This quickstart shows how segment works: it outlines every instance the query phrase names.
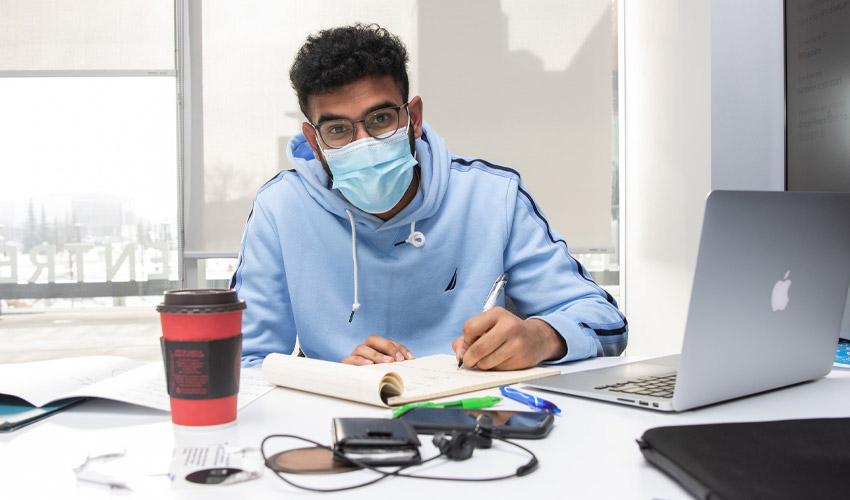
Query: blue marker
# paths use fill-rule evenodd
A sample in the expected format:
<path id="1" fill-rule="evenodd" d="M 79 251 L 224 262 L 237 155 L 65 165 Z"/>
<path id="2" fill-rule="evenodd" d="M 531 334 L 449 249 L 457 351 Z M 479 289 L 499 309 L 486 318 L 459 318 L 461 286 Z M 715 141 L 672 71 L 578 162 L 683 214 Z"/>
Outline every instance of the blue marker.
<path id="1" fill-rule="evenodd" d="M 507 397 L 525 404 L 537 411 L 554 414 L 558 414 L 561 410 L 553 403 L 544 399 L 536 397 L 530 394 L 520 391 L 509 386 L 505 385 L 500 387 L 500 392 Z"/>

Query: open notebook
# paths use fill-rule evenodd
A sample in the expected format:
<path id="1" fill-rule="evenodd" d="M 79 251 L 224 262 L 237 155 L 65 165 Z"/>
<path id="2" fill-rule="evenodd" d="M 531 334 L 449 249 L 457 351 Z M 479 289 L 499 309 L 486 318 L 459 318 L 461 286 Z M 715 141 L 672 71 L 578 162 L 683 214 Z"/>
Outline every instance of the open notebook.
<path id="1" fill-rule="evenodd" d="M 270 354 L 263 362 L 263 374 L 267 381 L 280 386 L 384 407 L 401 405 L 490 388 L 560 373 L 559 369 L 540 367 L 511 371 L 486 371 L 464 368 L 458 369 L 456 359 L 448 354 L 435 355 L 394 363 L 359 366 L 281 354 Z"/>

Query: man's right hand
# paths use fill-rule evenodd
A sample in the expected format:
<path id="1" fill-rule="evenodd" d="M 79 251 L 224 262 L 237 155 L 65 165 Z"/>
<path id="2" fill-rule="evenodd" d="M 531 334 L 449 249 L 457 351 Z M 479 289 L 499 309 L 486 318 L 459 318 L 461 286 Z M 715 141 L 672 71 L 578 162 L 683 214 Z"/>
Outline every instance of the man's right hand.
<path id="1" fill-rule="evenodd" d="M 370 335 L 363 343 L 359 345 L 353 350 L 352 354 L 342 359 L 342 363 L 357 365 L 367 365 L 379 363 L 389 363 L 397 361 L 411 360 L 415 357 L 406 347 L 399 343 L 376 335 Z"/>

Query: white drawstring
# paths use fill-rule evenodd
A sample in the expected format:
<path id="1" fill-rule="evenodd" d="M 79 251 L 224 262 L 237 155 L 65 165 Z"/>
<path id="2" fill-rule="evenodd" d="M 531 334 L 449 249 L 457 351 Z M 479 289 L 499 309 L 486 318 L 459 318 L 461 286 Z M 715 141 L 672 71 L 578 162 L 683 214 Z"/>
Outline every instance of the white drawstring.
<path id="1" fill-rule="evenodd" d="M 394 244 L 396 246 L 408 243 L 412 245 L 417 248 L 424 246 L 426 240 L 425 235 L 421 232 L 415 230 L 415 221 L 411 223 L 410 232 L 407 238 Z M 418 169 L 414 171 L 418 179 L 420 179 L 420 174 Z"/>
<path id="2" fill-rule="evenodd" d="M 355 222 L 352 214 L 350 210 L 346 210 L 350 221 L 352 232 L 352 250 L 354 270 L 354 301 L 349 321 L 352 322 L 354 313 L 360 308 L 360 304 L 358 301 L 358 274 L 356 248 L 356 235 Z"/>
<path id="3" fill-rule="evenodd" d="M 354 301 L 349 320 L 351 324 L 355 311 L 359 310 L 361 305 L 358 301 L 358 270 L 356 248 L 356 230 L 355 223 L 352 212 L 346 208 L 346 212 L 350 221 L 352 233 L 352 251 L 354 275 Z M 426 239 L 423 233 L 415 230 L 415 222 L 411 222 L 410 233 L 406 240 L 394 244 L 397 246 L 405 243 L 409 243 L 417 248 L 422 247 L 425 243 Z"/>
<path id="4" fill-rule="evenodd" d="M 426 242 L 425 235 L 421 232 L 415 230 L 415 221 L 411 223 L 410 234 L 404 242 L 409 243 L 417 248 L 422 247 Z"/>
<path id="5" fill-rule="evenodd" d="M 403 244 L 408 243 L 412 245 L 417 248 L 424 246 L 426 240 L 425 235 L 421 232 L 415 230 L 415 221 L 411 223 L 410 233 L 406 239 L 398 242 L 393 245 L 395 246 L 399 246 Z"/>

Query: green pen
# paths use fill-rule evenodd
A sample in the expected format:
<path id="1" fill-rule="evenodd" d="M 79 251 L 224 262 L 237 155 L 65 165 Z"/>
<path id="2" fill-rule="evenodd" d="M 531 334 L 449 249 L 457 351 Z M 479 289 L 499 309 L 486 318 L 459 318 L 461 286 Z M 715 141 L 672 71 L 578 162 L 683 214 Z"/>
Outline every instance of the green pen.
<path id="1" fill-rule="evenodd" d="M 480 409 L 492 407 L 501 401 L 502 397 L 486 396 L 485 397 L 469 398 L 460 400 L 438 403 L 430 402 L 414 403 L 401 406 L 393 409 L 393 418 L 396 418 L 408 410 L 414 408 L 424 407 L 439 408 L 476 409 Z"/>

